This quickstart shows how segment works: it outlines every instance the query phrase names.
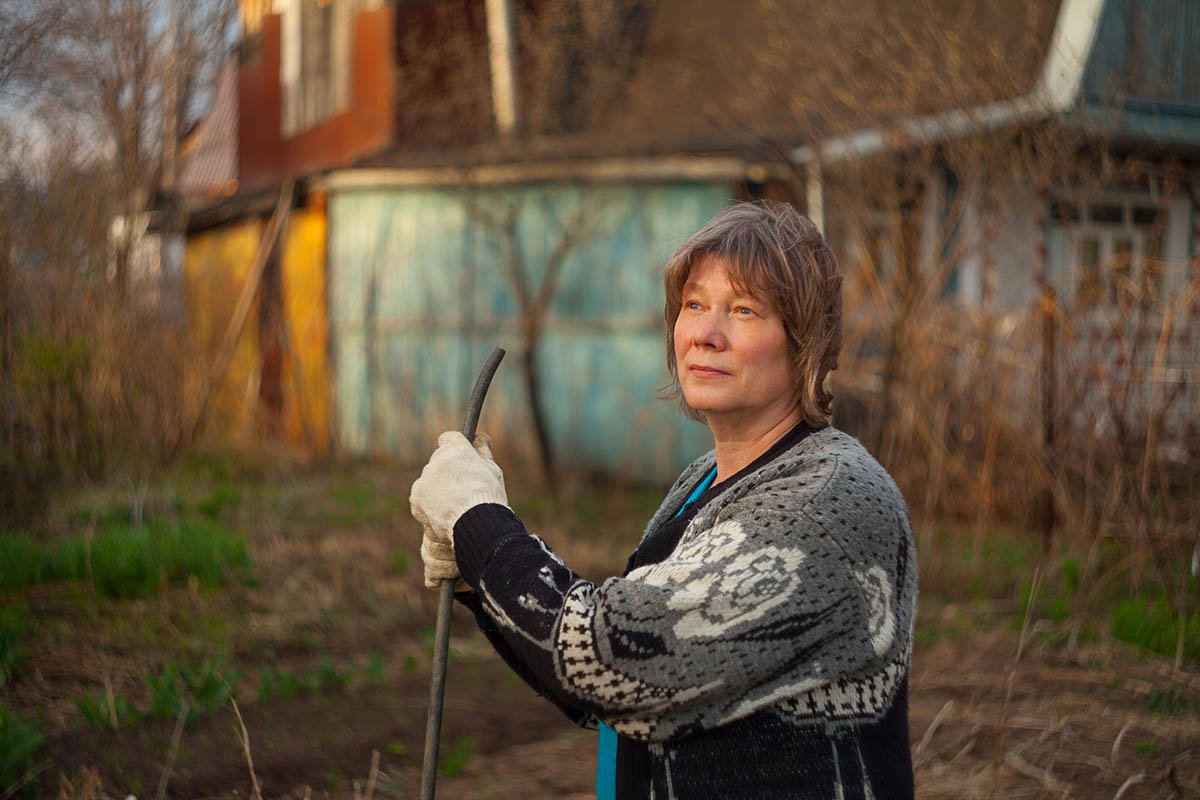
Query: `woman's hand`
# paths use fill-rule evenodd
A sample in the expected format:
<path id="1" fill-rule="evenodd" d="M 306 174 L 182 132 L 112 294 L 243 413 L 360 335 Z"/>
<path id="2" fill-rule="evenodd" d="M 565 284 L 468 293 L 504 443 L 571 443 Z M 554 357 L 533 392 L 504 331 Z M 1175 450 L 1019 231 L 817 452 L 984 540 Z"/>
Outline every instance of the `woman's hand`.
<path id="1" fill-rule="evenodd" d="M 439 541 L 433 536 L 430 528 L 424 526 L 424 533 L 420 549 L 424 570 L 424 583 L 428 589 L 437 589 L 443 581 L 449 580 L 456 581 L 456 591 L 467 591 L 471 588 L 461 580 L 452 544 Z"/>
<path id="2" fill-rule="evenodd" d="M 472 507 L 485 503 L 508 504 L 502 472 L 492 459 L 489 436 L 481 433 L 475 437 L 474 447 L 460 432 L 449 431 L 440 435 L 438 446 L 410 491 L 410 505 L 413 516 L 423 526 L 424 534 L 421 550 L 426 576 L 426 584 L 433 589 L 441 580 L 459 577 L 453 551 L 453 528 L 458 519 Z"/>

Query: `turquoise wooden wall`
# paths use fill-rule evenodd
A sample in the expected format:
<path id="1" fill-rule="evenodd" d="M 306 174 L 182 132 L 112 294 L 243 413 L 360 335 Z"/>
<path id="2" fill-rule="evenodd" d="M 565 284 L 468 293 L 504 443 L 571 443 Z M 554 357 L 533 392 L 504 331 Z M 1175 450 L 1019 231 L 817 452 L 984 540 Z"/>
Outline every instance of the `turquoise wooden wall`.
<path id="1" fill-rule="evenodd" d="M 535 287 L 551 255 L 574 219 L 587 220 L 563 264 L 539 353 L 543 399 L 559 464 L 569 468 L 601 471 L 640 480 L 671 480 L 674 471 L 711 446 L 706 429 L 678 415 L 674 401 L 655 400 L 656 390 L 666 382 L 661 267 L 675 244 L 732 200 L 727 184 L 689 183 L 606 186 L 551 185 L 489 189 L 391 188 L 340 190 L 330 196 L 329 284 L 330 330 L 336 389 L 335 438 L 341 452 L 354 455 L 385 455 L 408 461 L 424 460 L 440 430 L 460 427 L 465 403 L 479 366 L 495 343 L 509 350 L 487 403 L 480 426 L 498 439 L 498 453 L 531 468 L 536 461 L 519 354 L 518 306 L 511 278 L 504 267 L 508 243 L 515 241 L 527 281 Z M 515 220 L 516 237 L 499 232 L 508 216 Z"/>

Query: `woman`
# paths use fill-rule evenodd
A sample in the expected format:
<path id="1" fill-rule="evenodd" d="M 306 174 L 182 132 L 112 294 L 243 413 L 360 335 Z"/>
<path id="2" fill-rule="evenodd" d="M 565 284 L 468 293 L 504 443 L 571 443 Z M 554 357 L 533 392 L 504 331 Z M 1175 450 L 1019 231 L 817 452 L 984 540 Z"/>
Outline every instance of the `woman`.
<path id="1" fill-rule="evenodd" d="M 411 492 L 413 514 L 423 525 L 427 583 L 460 576 L 470 590 L 457 596 L 474 610 L 489 640 L 522 677 L 580 724 L 601 721 L 597 789 L 600 798 L 903 798 L 914 794 L 907 724 L 907 686 L 916 595 L 915 555 L 905 502 L 887 473 L 853 438 L 829 426 L 831 397 L 823 383 L 836 364 L 841 342 L 841 281 L 834 258 L 813 223 L 783 203 L 738 203 L 718 214 L 674 253 L 665 268 L 667 361 L 687 413 L 710 427 L 716 447 L 684 470 L 649 523 L 624 575 L 597 586 L 575 575 L 508 507 L 503 478 L 483 439 L 473 446 L 459 433 L 446 433 Z"/>

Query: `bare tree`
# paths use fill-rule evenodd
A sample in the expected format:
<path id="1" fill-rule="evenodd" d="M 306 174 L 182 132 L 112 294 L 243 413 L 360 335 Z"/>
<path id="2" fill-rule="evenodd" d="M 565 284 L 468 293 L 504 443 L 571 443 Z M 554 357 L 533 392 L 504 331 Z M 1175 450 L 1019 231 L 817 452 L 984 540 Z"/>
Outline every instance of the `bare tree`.
<path id="1" fill-rule="evenodd" d="M 54 28 L 56 16 L 51 9 L 39 4 L 32 4 L 18 0 L 0 0 L 0 19 L 4 19 L 4 27 L 0 34 L 0 99 L 17 92 L 27 84 L 28 79 L 37 72 L 38 54 Z"/>
<path id="2" fill-rule="evenodd" d="M 130 255 L 153 207 L 165 204 L 158 188 L 169 177 L 180 134 L 205 95 L 215 64 L 227 52 L 227 32 L 235 6 L 231 0 L 206 0 L 196 3 L 169 0 L 95 0 L 28 4 L 0 0 L 0 102 L 21 106 L 0 128 L 0 357 L 0 504 L 16 518 L 37 513 L 41 487 L 60 476 L 99 475 L 116 465 L 156 460 L 176 435 L 179 422 L 179 333 L 176 323 L 156 307 L 159 295 L 131 296 Z"/>
<path id="3" fill-rule="evenodd" d="M 225 52 L 236 6 L 233 0 L 88 0 L 62 4 L 59 21 L 49 45 L 51 60 L 40 78 L 82 128 L 96 137 L 96 157 L 110 164 L 116 178 L 118 215 L 125 223 L 114 228 L 114 279 L 120 297 L 129 290 L 131 257 L 137 221 L 152 207 L 157 189 L 165 184 L 173 188 L 175 164 L 188 113 L 204 95 Z"/>
<path id="4" fill-rule="evenodd" d="M 607 224 L 605 202 L 602 196 L 594 193 L 573 199 L 551 192 L 534 188 L 518 188 L 501 192 L 465 191 L 468 216 L 487 233 L 488 246 L 493 251 L 517 303 L 522 372 L 531 422 L 536 438 L 541 469 L 547 486 L 555 492 L 558 484 L 553 442 L 543 400 L 543 378 L 538 355 L 566 261 L 584 245 L 602 233 Z M 531 253 L 520 227 L 522 213 L 537 215 L 546 224 L 551 244 L 546 252 Z"/>

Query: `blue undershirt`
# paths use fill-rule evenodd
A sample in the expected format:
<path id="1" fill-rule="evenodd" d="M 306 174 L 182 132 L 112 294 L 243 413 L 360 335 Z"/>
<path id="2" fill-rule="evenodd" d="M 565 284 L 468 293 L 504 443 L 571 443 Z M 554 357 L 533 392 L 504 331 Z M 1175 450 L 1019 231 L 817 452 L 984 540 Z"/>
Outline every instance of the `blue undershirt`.
<path id="1" fill-rule="evenodd" d="M 616 776 L 618 735 L 615 730 L 603 722 L 599 722 L 599 730 L 596 779 L 595 783 L 597 800 L 616 800 Z M 703 494 L 713 483 L 717 470 L 715 465 L 698 484 L 673 516 L 677 517 Z"/>

